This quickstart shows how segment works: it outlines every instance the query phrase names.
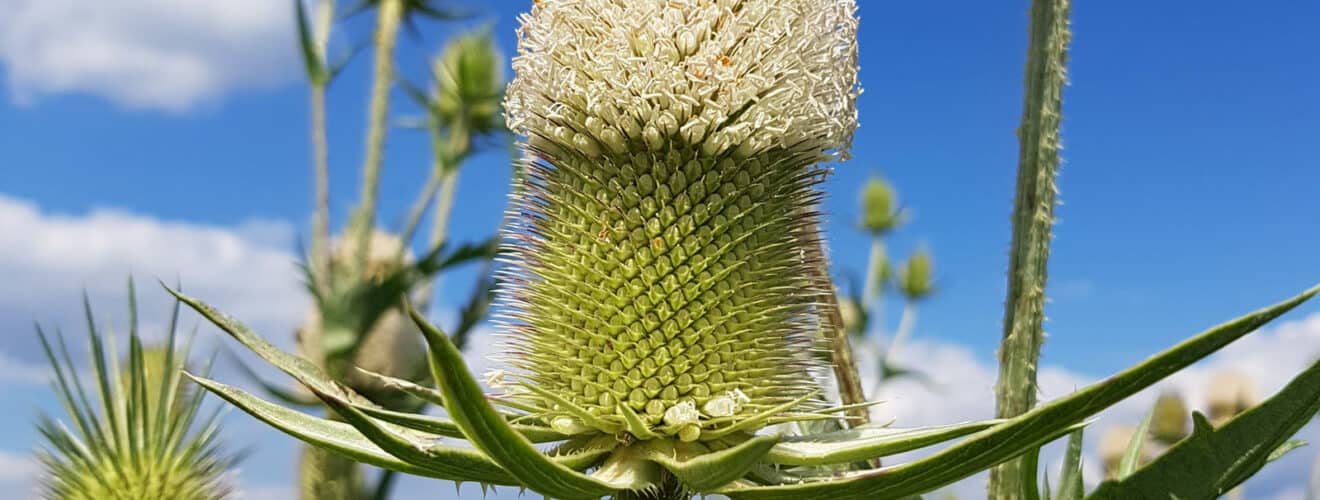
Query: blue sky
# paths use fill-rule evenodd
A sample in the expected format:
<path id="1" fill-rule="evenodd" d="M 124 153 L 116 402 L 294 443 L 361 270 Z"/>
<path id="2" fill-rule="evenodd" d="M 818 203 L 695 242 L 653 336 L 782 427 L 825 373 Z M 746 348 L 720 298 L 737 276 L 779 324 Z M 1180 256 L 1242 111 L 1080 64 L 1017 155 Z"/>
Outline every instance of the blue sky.
<path id="1" fill-rule="evenodd" d="M 1319 3 L 1299 0 L 1270 2 L 1249 9 L 1236 2 L 1179 0 L 1160 2 L 1081 2 L 1074 6 L 1070 81 L 1065 93 L 1064 164 L 1053 259 L 1044 363 L 1090 378 L 1112 373 L 1205 327 L 1303 290 L 1320 279 L 1320 64 Z M 79 72 L 60 68 L 57 51 L 37 54 L 39 9 L 30 2 L 0 22 L 0 196 L 38 212 L 38 224 L 87 222 L 97 210 L 110 210 L 136 222 L 232 230 L 259 244 L 264 259 L 290 251 L 306 227 L 311 203 L 305 102 L 287 11 L 270 10 L 278 22 L 234 16 L 257 27 L 232 39 L 162 30 L 144 41 L 189 52 L 211 66 L 207 82 L 154 101 L 129 91 L 142 88 L 133 71 Z M 868 242 L 855 230 L 857 189 L 868 176 L 881 173 L 895 184 L 913 219 L 890 240 L 890 249 L 900 256 L 925 243 L 936 257 L 939 293 L 923 306 L 916 336 L 965 349 L 977 363 L 990 364 L 999 338 L 1021 95 L 1028 2 L 868 2 L 860 6 L 863 96 L 854 156 L 826 185 L 827 229 L 837 269 L 861 273 Z M 356 173 L 361 157 L 368 60 L 362 53 L 335 82 L 329 98 L 334 216 L 343 223 L 356 194 Z M 72 311 L 80 288 L 105 277 L 69 263 L 42 285 L 59 304 L 0 301 L 1 352 L 16 364 L 39 362 L 26 326 L 34 318 L 78 331 Z M 499 220 L 510 171 L 507 151 L 479 155 L 464 167 L 452 231 L 461 240 L 488 235 Z M 394 228 L 425 177 L 430 151 L 423 133 L 396 128 L 390 137 L 382 192 L 381 223 Z M 403 37 L 399 55 L 405 77 L 424 81 L 428 58 L 461 24 L 421 23 L 421 38 Z M 514 54 L 516 17 L 530 2 L 488 2 L 488 17 L 506 54 Z M 32 415 L 25 410 L 0 418 L 0 450 L 19 453 L 35 444 L 23 427 Z M 341 25 L 336 44 L 343 53 L 368 37 L 369 15 Z M 154 267 L 128 256 L 121 259 L 137 271 L 178 272 L 186 286 L 191 270 Z M 450 305 L 467 291 L 468 272 L 448 278 Z M 13 391 L 24 405 L 48 405 L 38 386 Z M 125 244 L 131 254 L 164 255 L 171 249 Z M 0 243 L 19 250 L 26 235 L 5 231 Z M 249 282 L 217 289 L 242 290 L 241 284 L 284 292 L 285 285 Z M 417 111 L 396 92 L 396 116 Z M 1320 305 L 1308 305 L 1288 317 L 1296 320 L 1320 312 Z M 279 470 L 258 474 L 263 484 L 280 481 Z M 1320 342 L 1291 347 L 1320 353 Z M 118 33 L 98 23 L 93 33 Z M 171 36 L 192 37 L 172 46 Z"/>

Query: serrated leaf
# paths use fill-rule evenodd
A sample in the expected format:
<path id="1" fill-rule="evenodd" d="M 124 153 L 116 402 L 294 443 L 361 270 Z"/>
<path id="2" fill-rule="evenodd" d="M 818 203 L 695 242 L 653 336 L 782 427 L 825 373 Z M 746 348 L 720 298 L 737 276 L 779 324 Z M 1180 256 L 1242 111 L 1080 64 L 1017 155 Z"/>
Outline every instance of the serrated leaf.
<path id="1" fill-rule="evenodd" d="M 1154 410 L 1153 407 L 1136 429 L 1130 438 L 1121 457 L 1118 469 L 1116 473 L 1116 478 L 1121 479 L 1128 477 L 1140 466 L 1144 446 L 1147 440 L 1150 424 L 1154 416 Z"/>
<path id="2" fill-rule="evenodd" d="M 314 391 L 337 394 L 350 403 L 374 407 L 374 403 L 335 382 L 318 367 L 310 361 L 283 351 L 266 341 L 242 323 L 199 300 L 183 294 L 166 286 L 166 290 L 194 310 L 267 362 L 294 378 L 300 383 Z"/>
<path id="3" fill-rule="evenodd" d="M 1194 414 L 1194 434 L 1175 445 L 1158 458 L 1125 479 L 1105 482 L 1088 498 L 1093 500 L 1139 498 L 1158 494 L 1162 499 L 1174 495 L 1180 498 L 1215 498 L 1235 488 L 1258 471 L 1281 449 L 1286 450 L 1290 446 L 1288 440 L 1320 411 L 1320 362 L 1317 362 L 1295 378 L 1278 393 L 1256 407 L 1248 410 L 1216 429 L 1199 413 Z"/>
<path id="4" fill-rule="evenodd" d="M 1205 357 L 1288 311 L 1320 292 L 1320 285 L 1290 299 L 1212 328 L 1103 381 L 1068 396 L 1043 405 L 930 456 L 907 464 L 850 474 L 829 482 L 730 489 L 723 492 L 735 499 L 803 499 L 839 500 L 899 497 L 927 492 L 952 483 L 997 464 L 1016 457 L 1069 431 L 1081 421 Z"/>
<path id="5" fill-rule="evenodd" d="M 347 424 L 315 417 L 267 402 L 237 388 L 191 374 L 185 374 L 192 380 L 209 391 L 219 396 L 250 415 L 283 432 L 306 443 L 342 454 L 362 463 L 410 474 L 432 478 L 464 481 L 476 479 L 467 472 L 486 472 L 479 475 L 486 480 L 498 479 L 501 484 L 518 484 L 513 479 L 474 450 L 448 447 L 454 466 L 440 470 L 419 466 L 405 462 L 391 455 L 365 437 L 355 428 Z"/>
<path id="6" fill-rule="evenodd" d="M 462 355 L 444 333 L 440 331 L 409 306 L 406 310 L 422 331 L 430 348 L 430 362 L 433 374 L 451 417 L 472 443 L 505 469 L 518 471 L 519 480 L 529 488 L 545 495 L 561 498 L 596 498 L 613 493 L 619 487 L 582 474 L 555 462 L 541 453 L 525 438 L 516 432 L 487 401 L 478 383 L 471 376 Z"/>
<path id="7" fill-rule="evenodd" d="M 655 441 L 647 449 L 646 458 L 658 463 L 677 477 L 685 486 L 698 493 L 710 492 L 744 476 L 750 469 L 764 458 L 769 450 L 779 442 L 779 435 L 763 435 L 753 437 L 726 449 L 712 452 L 704 450 L 693 451 L 692 448 L 706 446 L 698 443 L 673 443 L 669 441 Z"/>
<path id="8" fill-rule="evenodd" d="M 915 428 L 895 428 L 867 425 L 845 430 L 812 435 L 787 437 L 768 452 L 767 461 L 783 465 L 822 465 L 846 463 L 891 455 L 913 450 L 959 438 L 985 429 L 1002 422 L 1002 419 L 942 426 Z"/>

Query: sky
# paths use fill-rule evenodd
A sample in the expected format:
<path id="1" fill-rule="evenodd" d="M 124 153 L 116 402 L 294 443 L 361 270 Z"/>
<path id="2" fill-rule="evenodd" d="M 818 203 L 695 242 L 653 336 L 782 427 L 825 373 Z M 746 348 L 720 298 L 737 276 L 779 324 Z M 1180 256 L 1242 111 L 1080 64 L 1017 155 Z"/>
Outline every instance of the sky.
<path id="1" fill-rule="evenodd" d="M 39 409 L 56 410 L 31 324 L 35 321 L 82 335 L 78 298 L 85 289 L 105 323 L 124 324 L 124 281 L 132 273 L 143 290 L 144 318 L 164 318 L 168 299 L 153 286 L 155 278 L 173 279 L 285 345 L 307 308 L 293 263 L 307 234 L 311 196 L 306 90 L 294 41 L 292 4 L 267 0 L 105 0 L 0 0 L 0 330 L 0 490 L 27 494 L 37 470 L 26 457 L 38 442 L 29 427 Z M 1061 191 L 1050 268 L 1042 392 L 1055 397 L 1124 368 L 1207 327 L 1293 295 L 1320 279 L 1320 60 L 1320 3 L 1302 0 L 1265 1 L 1248 10 L 1236 1 L 1112 1 L 1073 5 L 1069 87 L 1065 90 Z M 836 274 L 862 273 L 869 242 L 856 230 L 858 189 L 869 176 L 882 175 L 894 184 L 911 219 L 887 241 L 899 259 L 923 244 L 935 255 L 938 293 L 921 306 L 914 340 L 897 353 L 901 361 L 931 374 L 935 387 L 900 381 L 883 387 L 878 415 L 911 426 L 990 417 L 995 353 L 1000 334 L 1026 42 L 1027 2 L 888 2 L 860 1 L 862 94 L 853 157 L 826 182 L 827 233 Z M 1097 428 L 1137 421 L 1159 390 L 1181 390 L 1196 405 L 1211 374 L 1229 367 L 1250 374 L 1268 394 L 1320 355 L 1320 303 L 1305 305 L 1253 337 L 1102 416 Z M 370 57 L 355 55 L 329 93 L 333 218 L 342 224 L 357 195 Z M 451 233 L 461 241 L 490 235 L 500 220 L 511 170 L 506 149 L 480 153 L 464 166 Z M 234 478 L 249 498 L 289 498 L 295 446 L 236 410 L 226 417 L 234 447 L 261 445 Z M 517 17 L 529 0 L 481 3 L 482 17 L 463 23 L 420 22 L 417 34 L 402 36 L 398 57 L 403 78 L 425 83 L 429 58 L 455 33 L 489 24 L 506 55 L 515 54 Z M 397 126 L 390 134 L 381 193 L 381 225 L 397 228 L 426 176 L 431 152 L 424 133 Z M 1316 449 L 1309 446 L 1273 465 L 1250 485 L 1253 498 L 1300 499 Z M 363 14 L 338 25 L 331 53 L 347 57 L 370 36 L 370 16 Z M 469 270 L 446 276 L 434 315 L 444 320 L 467 291 L 474 274 Z M 392 114 L 401 121 L 418 110 L 397 91 Z M 475 340 L 471 357 L 479 365 L 492 350 L 488 334 Z M 402 482 L 399 498 L 430 487 L 422 480 Z M 203 328 L 204 348 L 225 345 L 215 332 Z M 971 481 L 956 491 L 973 498 L 981 487 Z M 892 330 L 898 304 L 889 303 L 888 329 Z M 1092 457 L 1099 432 L 1091 432 L 1087 451 Z M 239 377 L 222 365 L 217 376 Z M 1320 440 L 1314 424 L 1302 433 Z"/>

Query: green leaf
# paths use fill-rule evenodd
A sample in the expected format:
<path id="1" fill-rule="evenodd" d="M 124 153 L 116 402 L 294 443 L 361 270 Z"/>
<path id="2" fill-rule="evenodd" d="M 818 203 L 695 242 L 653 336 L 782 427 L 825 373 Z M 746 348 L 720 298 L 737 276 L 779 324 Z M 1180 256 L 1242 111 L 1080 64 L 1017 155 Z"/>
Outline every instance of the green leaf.
<path id="1" fill-rule="evenodd" d="M 453 466 L 440 470 L 416 465 L 405 462 L 387 453 L 350 425 L 311 416 L 265 401 L 237 388 L 187 373 L 189 378 L 209 391 L 223 398 L 252 416 L 285 433 L 306 443 L 342 454 L 362 463 L 410 474 L 431 478 L 466 481 L 479 479 L 509 485 L 517 485 L 515 481 L 487 459 L 473 450 L 447 447 Z"/>
<path id="2" fill-rule="evenodd" d="M 781 439 L 776 435 L 764 435 L 753 437 L 727 449 L 713 452 L 706 451 L 704 444 L 694 443 L 674 443 L 670 441 L 654 441 L 647 449 L 646 457 L 667 469 L 685 485 L 696 492 L 702 493 L 711 492 L 744 476 L 750 469 L 764 458 L 768 451 Z"/>
<path id="3" fill-rule="evenodd" d="M 1070 430 L 1085 419 L 1218 350 L 1300 304 L 1320 292 L 1319 285 L 1293 298 L 1212 328 L 1106 380 L 1032 410 L 928 457 L 906 464 L 850 474 L 830 482 L 728 489 L 725 493 L 735 499 L 810 499 L 837 500 L 899 497 L 927 492 L 952 483 L 1035 448 Z M 1193 495 L 1184 498 L 1205 498 Z"/>
<path id="4" fill-rule="evenodd" d="M 847 463 L 891 455 L 917 449 L 962 437 L 1003 422 L 999 420 L 986 421 L 921 428 L 892 428 L 875 425 L 866 425 L 844 430 L 812 435 L 787 437 L 772 448 L 767 456 L 768 461 L 783 465 L 821 465 Z"/>
<path id="5" fill-rule="evenodd" d="M 320 406 L 320 401 L 309 394 L 303 394 L 283 387 L 265 379 L 233 353 L 225 350 L 232 361 L 242 374 L 268 394 L 284 403 L 299 406 Z"/>
<path id="6" fill-rule="evenodd" d="M 1069 436 L 1060 482 L 1059 500 L 1081 500 L 1084 495 L 1084 476 L 1081 458 L 1083 446 L 1084 429 L 1078 429 Z"/>
<path id="7" fill-rule="evenodd" d="M 1242 413 L 1216 430 L 1199 412 L 1193 415 L 1193 434 L 1175 445 L 1161 456 L 1125 479 L 1105 482 L 1088 498 L 1096 500 L 1152 497 L 1157 494 L 1162 498 L 1215 498 L 1235 488 L 1262 468 L 1271 458 L 1296 447 L 1287 440 L 1320 411 L 1320 362 L 1317 362 L 1295 378 L 1278 393 L 1258 406 Z"/>
<path id="8" fill-rule="evenodd" d="M 266 341 L 239 321 L 215 309 L 211 306 L 197 299 L 185 295 L 166 286 L 166 290 L 270 364 L 296 379 L 300 383 L 314 391 L 329 394 L 334 394 L 355 405 L 376 406 L 372 402 L 335 382 L 318 367 L 310 361 L 283 351 Z"/>
<path id="9" fill-rule="evenodd" d="M 293 0 L 296 12 L 296 21 L 298 28 L 299 44 L 308 78 L 312 85 L 317 86 L 325 85 L 328 80 L 328 74 L 323 60 L 315 46 L 304 5 L 302 0 Z"/>
<path id="10" fill-rule="evenodd" d="M 1142 452 L 1149 433 L 1149 427 L 1154 416 L 1154 409 L 1151 410 L 1135 430 L 1130 439 L 1120 460 L 1119 466 L 1115 478 L 1122 479 L 1131 475 L 1141 464 Z"/>
<path id="11" fill-rule="evenodd" d="M 422 331 L 430 347 L 430 363 L 434 376 L 451 417 L 472 443 L 505 469 L 518 471 L 518 479 L 531 489 L 548 496 L 568 499 L 581 498 L 596 498 L 610 494 L 619 488 L 615 485 L 581 474 L 552 460 L 539 452 L 528 440 L 514 430 L 486 399 L 479 385 L 469 373 L 461 353 L 445 335 L 409 306 L 406 310 Z"/>

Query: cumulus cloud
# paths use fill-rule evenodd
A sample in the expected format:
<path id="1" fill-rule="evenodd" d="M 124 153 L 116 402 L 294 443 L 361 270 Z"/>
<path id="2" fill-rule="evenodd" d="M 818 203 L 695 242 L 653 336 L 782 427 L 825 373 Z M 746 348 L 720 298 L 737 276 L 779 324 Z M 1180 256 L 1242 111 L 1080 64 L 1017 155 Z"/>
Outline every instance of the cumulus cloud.
<path id="1" fill-rule="evenodd" d="M 187 292 L 202 297 L 255 325 L 292 329 L 307 303 L 290 249 L 294 230 L 287 223 L 260 221 L 229 228 L 167 221 L 110 209 L 98 209 L 78 216 L 43 212 L 32 203 L 0 195 L 0 224 L 8 236 L 0 239 L 0 275 L 5 276 L 6 285 L 0 288 L 0 323 L 29 331 L 31 319 L 76 332 L 82 328 L 77 291 L 85 289 L 98 313 L 121 322 L 126 318 L 126 280 L 130 272 L 138 279 L 143 323 L 165 323 L 168 303 L 153 280 L 179 281 Z M 0 339 L 0 350 L 20 342 L 15 337 L 34 337 L 11 335 Z"/>
<path id="2" fill-rule="evenodd" d="M 0 60 L 4 63 L 11 95 L 20 102 L 29 102 L 42 95 L 71 92 L 98 95 L 126 107 L 184 111 L 233 89 L 270 86 L 297 74 L 290 4 L 267 0 L 106 0 L 89 2 L 80 0 L 9 0 L 0 11 Z"/>

